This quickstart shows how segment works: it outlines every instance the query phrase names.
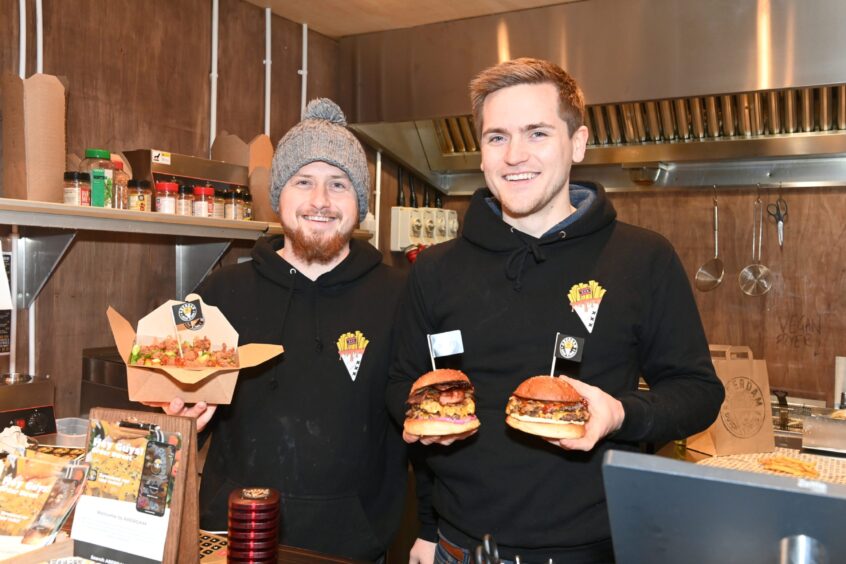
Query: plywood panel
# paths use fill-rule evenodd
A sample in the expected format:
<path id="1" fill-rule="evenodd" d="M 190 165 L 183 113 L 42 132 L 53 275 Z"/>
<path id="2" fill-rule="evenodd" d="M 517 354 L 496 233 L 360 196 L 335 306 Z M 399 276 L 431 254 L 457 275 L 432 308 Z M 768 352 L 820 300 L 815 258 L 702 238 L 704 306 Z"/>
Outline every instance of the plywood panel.
<path id="1" fill-rule="evenodd" d="M 726 265 L 724 283 L 711 293 L 695 292 L 710 342 L 750 345 L 756 356 L 766 358 L 772 387 L 807 397 L 830 399 L 833 388 L 834 356 L 846 354 L 846 297 L 842 291 L 846 277 L 846 232 L 840 219 L 846 211 L 846 193 L 841 189 L 802 189 L 783 192 L 790 209 L 784 249 L 778 248 L 775 225 L 766 223 L 762 262 L 773 271 L 774 288 L 762 297 L 748 297 L 740 291 L 737 281 L 739 271 L 751 262 L 753 190 L 734 190 L 719 194 L 721 254 Z M 653 229 L 667 236 L 675 245 L 691 278 L 702 263 L 713 254 L 711 231 L 711 195 L 707 192 L 694 191 L 669 194 L 615 195 L 613 199 L 622 219 Z M 776 200 L 776 193 L 763 193 L 762 200 L 766 203 Z"/>
<path id="2" fill-rule="evenodd" d="M 263 102 L 264 82 L 264 51 L 265 28 L 263 11 L 239 0 L 224 0 L 220 5 L 218 112 L 218 131 L 225 131 L 239 136 L 242 140 L 249 141 L 255 136 L 263 132 L 264 120 Z"/>
<path id="3" fill-rule="evenodd" d="M 208 127 L 210 48 L 210 3 L 203 0 L 185 0 L 177 2 L 100 2 L 77 0 L 45 3 L 44 18 L 45 72 L 65 76 L 69 79 L 68 113 L 68 150 L 79 155 L 88 147 L 100 147 L 115 150 L 156 147 L 193 155 L 205 155 L 208 150 Z"/>

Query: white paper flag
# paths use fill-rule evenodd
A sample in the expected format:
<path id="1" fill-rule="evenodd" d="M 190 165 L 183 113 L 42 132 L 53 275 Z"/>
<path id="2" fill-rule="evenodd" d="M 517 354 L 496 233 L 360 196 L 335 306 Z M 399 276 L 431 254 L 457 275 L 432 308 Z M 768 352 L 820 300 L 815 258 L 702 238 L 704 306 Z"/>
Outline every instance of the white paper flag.
<path id="1" fill-rule="evenodd" d="M 432 356 L 437 357 L 447 356 L 464 353 L 462 337 L 460 329 L 451 331 L 427 336 L 429 340 Z"/>

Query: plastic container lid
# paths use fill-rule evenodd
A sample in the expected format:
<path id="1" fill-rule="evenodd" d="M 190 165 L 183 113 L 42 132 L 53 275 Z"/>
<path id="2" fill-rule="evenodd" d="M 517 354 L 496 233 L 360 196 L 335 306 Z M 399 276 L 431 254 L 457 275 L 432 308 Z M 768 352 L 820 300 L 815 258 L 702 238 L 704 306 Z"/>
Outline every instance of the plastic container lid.
<path id="1" fill-rule="evenodd" d="M 244 192 L 242 195 L 243 200 L 246 202 L 251 202 L 252 198 L 251 194 L 248 192 Z"/>
<path id="2" fill-rule="evenodd" d="M 214 188 L 207 186 L 194 186 L 194 194 L 198 196 L 214 196 Z"/>
<path id="3" fill-rule="evenodd" d="M 156 182 L 156 190 L 160 192 L 164 192 L 171 193 L 177 192 L 178 188 L 178 184 L 174 182 Z"/>
<path id="4" fill-rule="evenodd" d="M 118 170 L 123 170 L 124 166 L 124 165 L 123 161 L 112 161 L 112 163 L 115 169 Z"/>
<path id="5" fill-rule="evenodd" d="M 66 171 L 64 174 L 64 181 L 77 181 L 90 182 L 90 174 L 86 172 L 72 171 Z"/>
<path id="6" fill-rule="evenodd" d="M 193 188 L 189 185 L 180 185 L 178 189 L 178 193 L 181 195 L 187 194 L 189 195 L 193 194 Z"/>
<path id="7" fill-rule="evenodd" d="M 224 189 L 216 188 L 215 187 L 214 192 L 216 198 L 223 198 L 226 196 L 226 192 L 228 192 Z"/>
<path id="8" fill-rule="evenodd" d="M 85 150 L 85 158 L 91 158 L 110 159 L 111 153 L 107 150 L 90 148 Z"/>
<path id="9" fill-rule="evenodd" d="M 137 188 L 139 187 L 143 189 L 150 189 L 150 182 L 145 179 L 130 179 L 128 182 L 128 186 L 132 188 Z"/>

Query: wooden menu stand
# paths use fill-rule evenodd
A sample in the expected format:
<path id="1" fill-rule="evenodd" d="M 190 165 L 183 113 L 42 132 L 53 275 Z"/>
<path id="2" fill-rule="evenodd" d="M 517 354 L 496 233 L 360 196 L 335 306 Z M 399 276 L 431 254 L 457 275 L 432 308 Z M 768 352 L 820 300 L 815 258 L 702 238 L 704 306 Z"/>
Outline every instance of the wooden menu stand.
<path id="1" fill-rule="evenodd" d="M 168 564 L 185 563 L 195 564 L 199 562 L 199 514 L 196 423 L 193 418 L 170 416 L 160 413 L 104 408 L 93 408 L 90 412 L 90 418 L 113 422 L 128 421 L 158 425 L 163 431 L 180 433 L 182 437 L 182 446 L 178 469 L 174 479 L 174 488 L 171 500 L 170 514 L 163 558 L 163 562 Z"/>

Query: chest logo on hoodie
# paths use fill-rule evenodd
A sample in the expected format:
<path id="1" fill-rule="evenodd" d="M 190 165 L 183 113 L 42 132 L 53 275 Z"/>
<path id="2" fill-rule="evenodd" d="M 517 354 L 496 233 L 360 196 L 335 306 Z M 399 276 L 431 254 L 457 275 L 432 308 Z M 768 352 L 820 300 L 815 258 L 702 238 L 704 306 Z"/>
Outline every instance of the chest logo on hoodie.
<path id="1" fill-rule="evenodd" d="M 337 340 L 338 351 L 340 358 L 343 362 L 352 380 L 355 381 L 365 350 L 369 342 L 361 331 L 343 333 Z"/>
<path id="2" fill-rule="evenodd" d="M 572 286 L 568 294 L 569 300 L 572 310 L 576 312 L 585 326 L 589 333 L 592 333 L 599 307 L 606 290 L 600 284 L 591 279 L 588 283 L 579 283 Z"/>

